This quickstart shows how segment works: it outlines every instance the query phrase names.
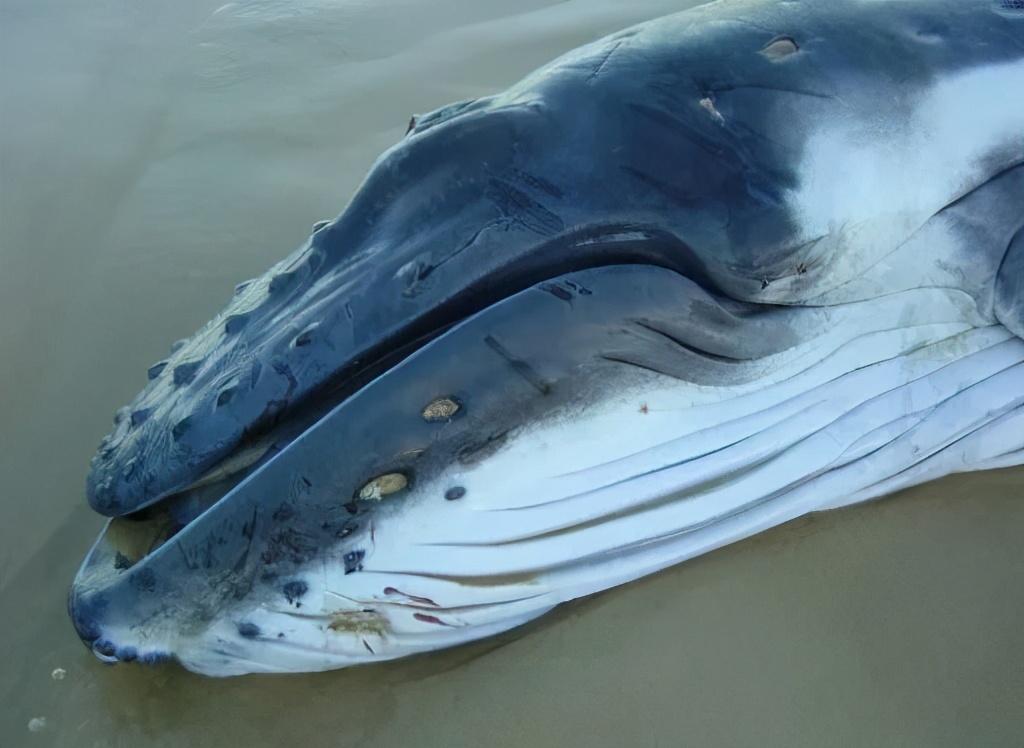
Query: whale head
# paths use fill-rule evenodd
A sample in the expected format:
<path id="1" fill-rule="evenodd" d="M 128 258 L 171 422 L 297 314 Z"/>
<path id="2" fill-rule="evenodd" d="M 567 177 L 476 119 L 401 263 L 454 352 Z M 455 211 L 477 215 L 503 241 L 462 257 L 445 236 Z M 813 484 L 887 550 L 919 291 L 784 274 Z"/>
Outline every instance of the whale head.
<path id="1" fill-rule="evenodd" d="M 1024 459 L 1024 316 L 1020 280 L 1024 266 L 1024 104 L 1007 92 L 1024 88 L 1024 16 L 1008 5 L 947 0 L 874 3 L 852 0 L 799 8 L 767 2 L 717 3 L 631 28 L 570 53 L 498 95 L 459 103 L 413 119 L 406 137 L 380 157 L 346 208 L 262 277 L 240 284 L 222 312 L 148 371 L 148 385 L 118 416 L 91 463 L 86 490 L 91 507 L 110 519 L 75 579 L 68 608 L 80 637 L 104 661 L 177 659 L 190 669 L 214 675 L 328 669 L 448 646 L 512 628 L 564 601 L 626 582 L 810 511 L 862 500 L 953 471 L 1016 464 Z"/>

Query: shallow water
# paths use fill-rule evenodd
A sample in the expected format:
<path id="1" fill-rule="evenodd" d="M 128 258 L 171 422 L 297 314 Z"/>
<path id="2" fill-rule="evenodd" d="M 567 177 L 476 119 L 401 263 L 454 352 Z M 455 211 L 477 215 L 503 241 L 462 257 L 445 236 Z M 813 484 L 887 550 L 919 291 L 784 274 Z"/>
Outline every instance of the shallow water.
<path id="1" fill-rule="evenodd" d="M 956 477 L 875 503 L 798 522 L 637 583 L 569 606 L 521 632 L 460 649 L 382 666 L 308 676 L 207 680 L 174 668 L 104 667 L 80 645 L 64 613 L 64 592 L 101 522 L 83 503 L 84 469 L 113 412 L 143 386 L 145 368 L 221 308 L 236 282 L 259 273 L 298 243 L 314 221 L 337 214 L 378 153 L 402 136 L 410 114 L 504 87 L 538 65 L 588 39 L 693 2 L 590 0 L 268 0 L 241 2 L 91 0 L 0 0 L 0 486 L 0 744 L 76 746 L 278 745 L 287 740 L 309 746 L 504 745 L 1019 745 L 1024 728 L 1024 470 Z M 28 730 L 32 718 L 46 718 L 38 732 Z"/>

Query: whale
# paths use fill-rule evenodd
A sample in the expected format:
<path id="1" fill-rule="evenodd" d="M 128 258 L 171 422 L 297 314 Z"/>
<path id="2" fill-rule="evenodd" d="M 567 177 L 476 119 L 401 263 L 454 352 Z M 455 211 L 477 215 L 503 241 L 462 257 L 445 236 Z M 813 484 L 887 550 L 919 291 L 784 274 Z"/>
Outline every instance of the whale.
<path id="1" fill-rule="evenodd" d="M 117 414 L 89 467 L 85 495 L 106 523 L 71 585 L 67 610 L 78 636 L 103 662 L 175 662 L 204 675 L 317 671 L 376 662 L 461 644 L 513 629 L 571 600 L 624 584 L 802 516 L 874 499 L 948 474 L 1024 464 L 1024 89 L 1024 4 L 1016 0 L 721 0 L 623 30 L 569 52 L 502 92 L 414 116 L 404 137 L 381 155 L 337 218 L 318 223 L 298 248 L 260 277 L 238 284 L 222 312 L 149 369 L 143 391 Z"/>

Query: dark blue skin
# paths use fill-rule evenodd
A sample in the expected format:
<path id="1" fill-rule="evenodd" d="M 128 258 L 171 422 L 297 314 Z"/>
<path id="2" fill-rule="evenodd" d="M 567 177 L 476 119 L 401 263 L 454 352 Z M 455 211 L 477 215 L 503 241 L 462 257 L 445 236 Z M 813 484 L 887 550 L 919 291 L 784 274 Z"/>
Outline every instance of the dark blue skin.
<path id="1" fill-rule="evenodd" d="M 882 3 L 836 2 L 724 3 L 624 31 L 565 56 L 501 95 L 453 105 L 416 119 L 408 137 L 383 155 L 342 214 L 261 278 L 241 285 L 225 310 L 150 372 L 151 381 L 130 407 L 121 410 L 92 463 L 86 491 L 92 508 L 114 518 L 152 506 L 144 547 L 120 565 L 114 543 L 101 537 L 76 582 L 70 609 L 79 634 L 101 654 L 127 659 L 102 633 L 104 620 L 125 614 L 139 621 L 173 607 L 199 623 L 215 615 L 227 599 L 281 591 L 324 548 L 355 544 L 365 509 L 350 501 L 364 481 L 383 470 L 414 468 L 395 464 L 395 456 L 422 443 L 431 427 L 418 416 L 424 404 L 456 387 L 460 375 L 490 371 L 490 395 L 464 384 L 480 401 L 453 437 L 414 470 L 430 470 L 489 440 L 527 416 L 571 404 L 569 396 L 538 406 L 562 374 L 532 382 L 525 371 L 603 359 L 619 350 L 606 338 L 579 337 L 578 346 L 545 360 L 547 344 L 514 363 L 490 346 L 472 349 L 497 323 L 491 312 L 476 319 L 477 333 L 459 332 L 465 348 L 442 347 L 459 365 L 425 354 L 395 369 L 396 363 L 451 326 L 522 290 L 575 309 L 562 335 L 601 318 L 611 332 L 639 313 L 656 314 L 653 297 L 674 308 L 673 335 L 697 353 L 667 364 L 655 341 L 628 353 L 629 363 L 689 378 L 743 376 L 714 362 L 755 359 L 787 345 L 785 325 L 739 331 L 694 310 L 701 324 L 687 328 L 678 313 L 695 294 L 705 294 L 709 307 L 739 303 L 751 314 L 763 305 L 798 303 L 842 282 L 814 237 L 803 237 L 783 198 L 801 179 L 796 167 L 814 115 L 842 106 L 873 108 L 875 100 L 908 101 L 936 74 L 1024 57 L 1024 16 L 985 1 L 940 0 Z M 244 445 L 262 438 L 274 446 L 253 468 L 208 489 L 185 491 Z M 1022 332 L 1017 250 L 989 249 L 1008 258 L 997 292 L 1007 326 Z M 643 267 L 602 281 L 607 290 L 584 301 L 571 284 L 586 286 L 588 268 L 628 264 Z M 509 333 L 525 343 L 556 323 L 550 318 L 530 319 L 529 304 L 518 309 Z M 669 275 L 674 280 L 650 298 L 630 296 L 628 282 L 656 286 Z M 197 522 L 190 521 L 246 475 L 251 477 Z M 149 543 L 175 533 L 175 541 L 143 559 Z M 1013 154 L 996 154 L 1002 171 L 1020 167 Z M 383 371 L 386 396 L 364 386 Z M 315 423 L 315 436 L 287 446 Z M 347 416 L 323 418 L 339 402 Z M 507 396 L 526 381 L 523 401 Z"/>

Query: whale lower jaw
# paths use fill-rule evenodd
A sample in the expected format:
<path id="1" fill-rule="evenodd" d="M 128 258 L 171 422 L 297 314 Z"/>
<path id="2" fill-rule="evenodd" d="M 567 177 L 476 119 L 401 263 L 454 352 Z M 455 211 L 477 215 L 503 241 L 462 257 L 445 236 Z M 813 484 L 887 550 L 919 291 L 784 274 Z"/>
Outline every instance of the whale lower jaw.
<path id="1" fill-rule="evenodd" d="M 393 658 L 464 643 L 516 627 L 566 601 L 619 585 L 813 512 L 863 501 L 955 472 L 1024 464 L 1024 342 L 999 325 L 986 325 L 955 293 L 921 289 L 899 294 L 900 324 L 887 317 L 886 300 L 829 309 L 830 330 L 763 362 L 764 374 L 749 386 L 699 386 L 623 364 L 623 382 L 599 403 L 518 431 L 497 452 L 472 465 L 460 465 L 414 486 L 402 510 L 380 518 L 358 571 L 325 561 L 307 575 L 310 589 L 299 607 L 283 603 L 239 601 L 199 631 L 149 632 L 141 640 L 134 629 L 104 631 L 106 636 L 145 654 L 170 653 L 192 671 L 218 676 L 255 672 L 316 671 Z M 457 502 L 426 501 L 454 485 L 466 491 Z M 259 635 L 238 636 L 240 620 Z"/>

